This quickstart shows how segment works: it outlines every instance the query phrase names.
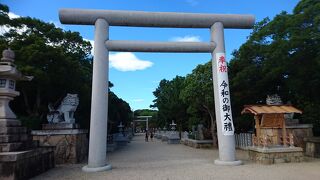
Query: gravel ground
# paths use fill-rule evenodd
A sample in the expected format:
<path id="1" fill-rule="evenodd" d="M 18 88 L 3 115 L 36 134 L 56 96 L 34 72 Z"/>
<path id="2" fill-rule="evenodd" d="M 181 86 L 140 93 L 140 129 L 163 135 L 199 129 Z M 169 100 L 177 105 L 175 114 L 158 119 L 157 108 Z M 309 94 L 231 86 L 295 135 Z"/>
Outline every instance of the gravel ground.
<path id="1" fill-rule="evenodd" d="M 260 165 L 247 161 L 247 151 L 237 150 L 237 158 L 243 161 L 245 165 L 237 166 L 220 166 L 213 164 L 214 160 L 218 158 L 218 150 L 206 149 L 197 149 L 186 146 L 180 144 L 176 145 L 170 145 L 157 139 L 152 142 L 144 142 L 144 135 L 134 137 L 132 141 L 125 147 L 116 151 L 108 154 L 108 162 L 112 164 L 112 170 L 108 171 L 93 173 L 85 173 L 80 169 L 86 164 L 60 165 L 53 169 L 34 178 L 34 180 L 47 179 L 45 180 L 70 179 L 121 180 L 143 180 L 147 179 L 154 180 L 156 179 L 163 180 L 252 180 L 306 180 L 304 179 L 316 180 L 320 179 L 320 159 L 307 159 L 307 161 L 302 163 L 285 163 L 273 165 Z"/>

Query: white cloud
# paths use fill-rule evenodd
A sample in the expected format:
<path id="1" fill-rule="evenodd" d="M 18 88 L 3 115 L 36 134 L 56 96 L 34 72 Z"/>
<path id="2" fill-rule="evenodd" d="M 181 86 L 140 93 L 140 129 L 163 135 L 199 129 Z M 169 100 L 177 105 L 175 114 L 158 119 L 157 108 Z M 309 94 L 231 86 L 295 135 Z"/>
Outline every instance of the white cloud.
<path id="1" fill-rule="evenodd" d="M 133 53 L 129 52 L 121 52 L 117 53 L 111 54 L 109 56 L 110 66 L 120 71 L 131 71 L 142 70 L 152 66 L 153 64 L 152 62 L 144 60 L 138 59 Z"/>
<path id="2" fill-rule="evenodd" d="M 129 52 L 121 52 L 117 53 L 110 53 L 109 56 L 110 66 L 120 71 L 131 71 L 142 70 L 150 67 L 154 64 L 152 62 L 145 60 L 138 59 L 133 53 Z M 89 41 L 93 47 L 91 51 L 91 55 L 93 55 L 94 49 L 94 40 L 86 39 L 84 38 L 85 41 Z"/>
<path id="3" fill-rule="evenodd" d="M 132 101 L 137 103 L 142 102 L 144 102 L 144 99 L 133 99 Z"/>
<path id="4" fill-rule="evenodd" d="M 196 36 L 186 35 L 187 36 L 179 37 L 175 37 L 171 38 L 171 41 L 180 42 L 201 42 L 201 40 L 200 36 Z"/>
<path id="5" fill-rule="evenodd" d="M 192 6 L 194 6 L 198 5 L 199 2 L 196 0 L 186 0 L 186 2 Z"/>
<path id="6" fill-rule="evenodd" d="M 9 12 L 8 15 L 10 19 L 20 18 L 22 16 L 12 13 L 13 12 Z"/>

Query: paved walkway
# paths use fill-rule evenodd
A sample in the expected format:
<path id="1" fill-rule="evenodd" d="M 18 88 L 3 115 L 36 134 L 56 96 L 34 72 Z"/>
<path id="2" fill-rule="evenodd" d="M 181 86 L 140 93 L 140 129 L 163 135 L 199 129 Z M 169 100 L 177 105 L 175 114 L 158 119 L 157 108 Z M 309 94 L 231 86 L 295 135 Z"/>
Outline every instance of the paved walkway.
<path id="1" fill-rule="evenodd" d="M 86 164 L 65 165 L 59 166 L 43 174 L 34 178 L 35 180 L 46 179 L 46 180 L 67 179 L 124 180 L 214 180 L 271 180 L 300 180 L 305 179 L 316 180 L 320 178 L 320 159 L 312 160 L 308 160 L 308 162 L 298 163 L 286 163 L 274 165 L 260 165 L 246 161 L 247 155 L 246 151 L 237 150 L 237 158 L 244 161 L 244 165 L 238 166 L 217 166 L 212 162 L 218 158 L 218 150 L 206 149 L 196 149 L 179 144 L 177 145 L 170 145 L 156 139 L 152 142 L 144 142 L 144 135 L 140 136 L 135 136 L 133 140 L 125 147 L 112 153 L 108 153 L 108 160 L 112 165 L 113 169 L 109 171 L 94 173 L 85 173 L 80 170 Z"/>

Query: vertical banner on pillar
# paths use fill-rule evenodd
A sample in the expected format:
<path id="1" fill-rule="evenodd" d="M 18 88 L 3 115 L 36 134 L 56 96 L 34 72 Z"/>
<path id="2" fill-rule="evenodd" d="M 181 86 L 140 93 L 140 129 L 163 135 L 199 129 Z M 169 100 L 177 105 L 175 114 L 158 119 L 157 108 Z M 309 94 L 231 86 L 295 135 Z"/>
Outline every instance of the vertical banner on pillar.
<path id="1" fill-rule="evenodd" d="M 217 66 L 216 65 L 217 69 L 216 68 L 217 73 L 219 97 L 219 102 L 220 108 L 219 106 L 222 132 L 223 135 L 234 135 L 234 127 L 232 117 L 229 86 L 228 75 L 227 61 L 226 63 L 225 53 L 216 53 L 215 55 Z"/>

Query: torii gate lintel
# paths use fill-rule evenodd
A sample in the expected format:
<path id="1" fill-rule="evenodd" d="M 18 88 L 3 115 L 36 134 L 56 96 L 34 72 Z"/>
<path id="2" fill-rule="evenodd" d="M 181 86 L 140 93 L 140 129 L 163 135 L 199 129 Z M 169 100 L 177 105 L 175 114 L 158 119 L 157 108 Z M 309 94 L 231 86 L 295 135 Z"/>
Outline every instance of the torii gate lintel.
<path id="1" fill-rule="evenodd" d="M 136 117 L 140 119 L 132 120 L 136 122 L 142 121 L 146 122 L 146 130 L 150 129 L 149 128 L 149 118 L 152 118 L 152 116 L 138 116 Z"/>

